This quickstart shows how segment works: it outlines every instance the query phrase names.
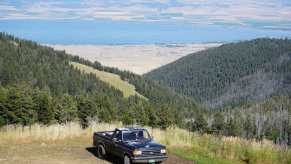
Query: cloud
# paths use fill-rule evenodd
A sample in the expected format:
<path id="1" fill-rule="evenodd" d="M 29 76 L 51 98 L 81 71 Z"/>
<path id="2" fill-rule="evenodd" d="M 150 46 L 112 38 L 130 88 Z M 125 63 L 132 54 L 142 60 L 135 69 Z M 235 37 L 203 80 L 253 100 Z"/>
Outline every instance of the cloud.
<path id="1" fill-rule="evenodd" d="M 116 0 L 88 0 L 80 1 L 76 0 L 68 1 L 58 1 L 54 0 L 42 1 L 26 1 L 12 2 L 3 0 L 5 1 L 0 2 L 0 19 L 12 20 L 13 19 L 32 19 L 49 20 L 86 19 L 96 20 L 101 19 L 105 19 L 125 21 L 155 21 L 178 22 L 185 22 L 197 25 L 202 24 L 223 24 L 245 26 L 251 26 L 260 28 L 271 27 L 275 29 L 281 26 L 285 29 L 289 27 L 291 30 L 291 4 L 284 0 L 223 0 L 163 0 L 126 0 L 122 1 Z"/>

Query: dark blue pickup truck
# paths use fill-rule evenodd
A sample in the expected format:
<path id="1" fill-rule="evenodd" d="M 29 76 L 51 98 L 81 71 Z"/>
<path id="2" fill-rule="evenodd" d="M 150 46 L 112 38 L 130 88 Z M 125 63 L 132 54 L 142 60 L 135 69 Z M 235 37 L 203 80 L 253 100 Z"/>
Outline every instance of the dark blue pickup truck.
<path id="1" fill-rule="evenodd" d="M 97 154 L 100 159 L 107 155 L 111 154 L 121 159 L 124 164 L 139 163 L 161 163 L 167 159 L 166 148 L 164 145 L 159 144 L 155 142 L 146 129 L 142 128 L 118 128 L 113 131 L 95 132 L 93 138 L 93 144 L 97 149 Z"/>

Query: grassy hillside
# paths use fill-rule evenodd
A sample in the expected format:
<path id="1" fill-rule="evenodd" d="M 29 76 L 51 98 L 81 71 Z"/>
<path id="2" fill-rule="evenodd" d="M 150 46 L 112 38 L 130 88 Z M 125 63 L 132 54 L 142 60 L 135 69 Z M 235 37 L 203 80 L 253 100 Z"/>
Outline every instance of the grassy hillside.
<path id="1" fill-rule="evenodd" d="M 93 73 L 92 74 L 96 75 L 97 78 L 105 82 L 119 90 L 123 93 L 123 94 L 127 99 L 130 95 L 131 96 L 137 95 L 144 98 L 146 98 L 137 92 L 136 91 L 135 86 L 131 84 L 126 81 L 122 80 L 119 75 L 108 72 L 98 70 L 86 65 L 74 62 L 70 62 L 70 64 L 74 66 L 76 68 L 85 73 L 89 74 Z"/>
<path id="2" fill-rule="evenodd" d="M 291 89 L 291 40 L 283 39 L 256 39 L 254 40 L 241 42 L 222 45 L 222 46 L 191 54 L 176 61 L 155 70 L 144 76 L 158 81 L 162 84 L 167 86 L 184 95 L 192 97 L 196 100 L 205 104 L 211 107 L 220 107 L 227 104 L 232 105 L 236 105 L 242 102 L 251 102 L 260 101 L 275 95 L 286 95 L 290 93 Z"/>
<path id="3" fill-rule="evenodd" d="M 192 99 L 182 95 L 175 92 L 170 88 L 166 86 L 158 84 L 157 82 L 146 77 L 141 76 L 128 71 L 122 71 L 116 68 L 109 67 L 103 66 L 98 62 L 96 61 L 93 63 L 87 60 L 85 60 L 77 56 L 73 56 L 75 57 L 72 57 L 72 61 L 86 65 L 98 70 L 119 75 L 122 80 L 127 82 L 135 86 L 136 91 L 145 97 L 151 102 L 157 105 L 162 104 L 165 102 L 169 105 L 174 106 L 178 108 L 196 109 L 196 107 L 194 107 L 198 104 Z"/>

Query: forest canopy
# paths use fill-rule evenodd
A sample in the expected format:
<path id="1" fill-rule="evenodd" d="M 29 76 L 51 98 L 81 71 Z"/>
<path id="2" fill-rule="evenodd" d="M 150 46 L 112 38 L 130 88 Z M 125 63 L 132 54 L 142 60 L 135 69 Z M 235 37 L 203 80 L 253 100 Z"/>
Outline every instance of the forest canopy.
<path id="1" fill-rule="evenodd" d="M 234 43 L 225 44 L 219 47 L 209 49 L 188 55 L 174 62 L 152 71 L 144 76 L 159 81 L 160 84 L 165 85 L 173 89 L 179 93 L 193 98 L 198 102 L 202 103 L 207 106 L 213 108 L 223 107 L 228 105 L 235 106 L 245 102 L 253 102 L 265 100 L 273 96 L 288 95 L 291 90 L 291 40 L 287 39 L 275 39 L 264 38 L 245 41 Z"/>

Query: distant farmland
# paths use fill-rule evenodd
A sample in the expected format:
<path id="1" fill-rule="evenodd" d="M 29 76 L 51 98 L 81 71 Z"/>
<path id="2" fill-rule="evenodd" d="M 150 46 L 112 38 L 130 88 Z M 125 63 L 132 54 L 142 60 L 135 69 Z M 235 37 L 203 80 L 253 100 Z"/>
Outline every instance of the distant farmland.
<path id="1" fill-rule="evenodd" d="M 57 50 L 64 50 L 68 53 L 82 57 L 93 62 L 96 61 L 101 62 L 102 65 L 113 67 L 116 67 L 122 70 L 127 70 L 138 74 L 142 74 L 150 71 L 151 70 L 174 61 L 188 54 L 199 51 L 209 48 L 214 47 L 222 45 L 218 43 L 203 43 L 199 44 L 179 44 L 143 45 L 47 45 Z"/>

